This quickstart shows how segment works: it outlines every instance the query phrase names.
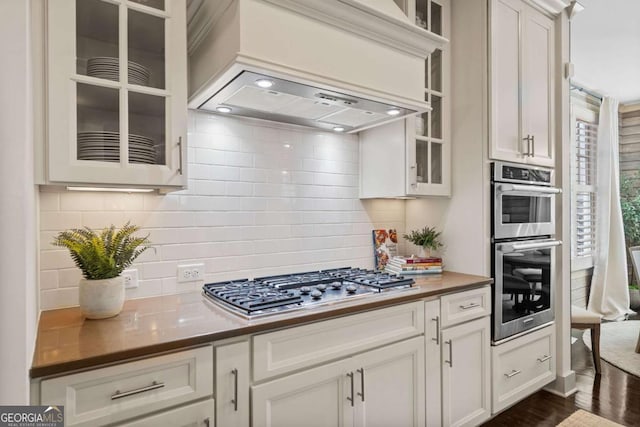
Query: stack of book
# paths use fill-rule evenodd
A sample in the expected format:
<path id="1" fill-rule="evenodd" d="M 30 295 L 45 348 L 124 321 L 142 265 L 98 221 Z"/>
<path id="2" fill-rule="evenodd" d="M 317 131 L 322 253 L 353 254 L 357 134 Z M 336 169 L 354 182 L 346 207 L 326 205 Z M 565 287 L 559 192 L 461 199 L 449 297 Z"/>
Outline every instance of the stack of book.
<path id="1" fill-rule="evenodd" d="M 414 257 L 409 258 L 398 256 L 394 256 L 387 264 L 384 271 L 389 273 L 401 275 L 408 275 L 412 274 L 416 275 L 427 274 L 437 274 L 442 273 L 443 269 L 442 259 L 435 257 L 422 258 Z"/>

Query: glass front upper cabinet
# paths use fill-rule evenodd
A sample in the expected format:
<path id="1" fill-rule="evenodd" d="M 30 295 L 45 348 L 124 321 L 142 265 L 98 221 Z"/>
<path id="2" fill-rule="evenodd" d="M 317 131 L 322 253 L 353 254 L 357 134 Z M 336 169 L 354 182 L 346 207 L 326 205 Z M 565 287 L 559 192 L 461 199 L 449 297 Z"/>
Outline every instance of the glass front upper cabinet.
<path id="1" fill-rule="evenodd" d="M 48 13 L 49 57 L 49 77 L 48 182 L 58 182 L 165 187 L 183 187 L 186 183 L 184 169 L 186 158 L 186 0 L 69 0 L 50 3 Z"/>
<path id="2" fill-rule="evenodd" d="M 413 163 L 412 168 L 415 174 L 412 178 L 413 182 L 408 192 L 417 195 L 450 195 L 450 158 L 451 154 L 449 122 L 449 104 L 450 100 L 449 65 L 450 57 L 448 44 L 442 49 L 437 49 L 425 59 L 425 80 L 424 95 L 432 110 L 407 121 L 407 132 L 415 144 L 415 159 L 410 159 Z M 409 10 L 408 17 L 413 20 L 417 26 L 449 39 L 450 15 L 450 5 L 449 0 L 414 0 L 409 2 Z"/>

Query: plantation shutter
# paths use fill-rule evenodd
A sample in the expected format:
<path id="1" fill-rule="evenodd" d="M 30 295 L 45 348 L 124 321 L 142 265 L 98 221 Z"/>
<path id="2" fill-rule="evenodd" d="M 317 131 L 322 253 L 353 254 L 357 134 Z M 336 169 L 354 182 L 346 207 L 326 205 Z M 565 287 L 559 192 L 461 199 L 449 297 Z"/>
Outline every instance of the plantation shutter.
<path id="1" fill-rule="evenodd" d="M 596 237 L 596 205 L 597 201 L 595 184 L 597 163 L 597 135 L 598 125 L 581 119 L 575 119 L 575 133 L 572 163 L 572 177 L 573 205 L 572 214 L 573 225 L 572 230 L 573 235 L 572 258 L 591 258 L 595 254 Z"/>

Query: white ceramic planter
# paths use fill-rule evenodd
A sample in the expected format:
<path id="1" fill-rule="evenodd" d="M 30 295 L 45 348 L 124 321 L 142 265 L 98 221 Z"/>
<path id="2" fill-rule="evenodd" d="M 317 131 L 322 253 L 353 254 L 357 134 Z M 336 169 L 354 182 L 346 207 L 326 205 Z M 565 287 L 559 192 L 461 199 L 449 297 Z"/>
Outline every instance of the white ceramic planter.
<path id="1" fill-rule="evenodd" d="M 124 302 L 125 295 L 124 282 L 123 277 L 119 276 L 114 278 L 98 280 L 93 280 L 81 279 L 79 285 L 79 301 L 81 310 L 84 316 L 89 319 L 102 319 L 112 317 L 117 315 L 121 312 Z"/>

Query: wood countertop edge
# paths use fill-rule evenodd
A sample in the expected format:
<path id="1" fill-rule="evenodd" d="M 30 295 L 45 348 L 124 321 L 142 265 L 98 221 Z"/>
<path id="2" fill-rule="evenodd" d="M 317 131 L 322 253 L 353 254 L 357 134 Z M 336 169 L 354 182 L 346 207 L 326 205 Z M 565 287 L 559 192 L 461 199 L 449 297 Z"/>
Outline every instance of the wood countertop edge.
<path id="1" fill-rule="evenodd" d="M 402 293 L 394 295 L 389 298 L 366 300 L 353 305 L 339 306 L 334 306 L 328 309 L 313 311 L 301 315 L 297 312 L 291 316 L 279 316 L 245 326 L 172 340 L 84 358 L 49 364 L 42 364 L 36 367 L 33 362 L 30 372 L 30 380 L 38 380 L 44 377 L 58 376 L 103 367 L 128 361 L 156 356 L 165 353 L 170 353 L 226 339 L 285 328 L 358 313 L 423 299 L 431 297 L 435 297 L 492 284 L 494 279 L 474 276 L 478 280 L 458 285 L 453 288 L 422 289 L 418 292 Z"/>

